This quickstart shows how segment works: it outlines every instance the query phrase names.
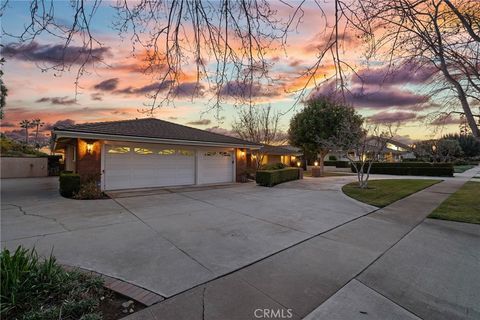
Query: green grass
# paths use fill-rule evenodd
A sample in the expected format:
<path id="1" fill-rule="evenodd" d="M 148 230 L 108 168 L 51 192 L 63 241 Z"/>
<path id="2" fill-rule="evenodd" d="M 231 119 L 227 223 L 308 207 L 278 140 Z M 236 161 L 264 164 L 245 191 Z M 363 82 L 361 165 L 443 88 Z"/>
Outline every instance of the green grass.
<path id="1" fill-rule="evenodd" d="M 480 182 L 469 181 L 461 188 L 447 199 L 436 209 L 429 215 L 429 218 L 448 220 L 462 222 L 480 224 L 480 203 L 479 199 Z"/>
<path id="2" fill-rule="evenodd" d="M 378 207 L 383 207 L 414 193 L 426 188 L 441 181 L 442 180 L 412 179 L 386 179 L 384 180 L 372 180 L 368 182 L 368 188 L 362 189 L 358 187 L 358 182 L 354 182 L 343 186 L 342 189 L 345 194 L 359 201 Z"/>
<path id="3" fill-rule="evenodd" d="M 455 166 L 454 167 L 454 172 L 457 173 L 461 173 L 465 172 L 465 171 L 475 167 L 474 165 L 457 165 Z"/>
<path id="4" fill-rule="evenodd" d="M 103 282 L 100 278 L 75 271 L 66 271 L 58 264 L 53 256 L 46 259 L 41 259 L 34 250 L 28 250 L 19 246 L 14 253 L 4 248 L 0 255 L 1 265 L 1 286 L 0 315 L 2 319 L 42 320 L 59 319 L 72 319 L 93 320 L 102 318 L 99 308 L 100 298 L 104 294 Z"/>

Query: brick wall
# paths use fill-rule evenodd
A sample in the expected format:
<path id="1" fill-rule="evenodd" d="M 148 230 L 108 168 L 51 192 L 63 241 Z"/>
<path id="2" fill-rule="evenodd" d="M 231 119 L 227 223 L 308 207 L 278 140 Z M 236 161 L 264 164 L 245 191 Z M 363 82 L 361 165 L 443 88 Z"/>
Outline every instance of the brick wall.
<path id="1" fill-rule="evenodd" d="M 80 175 L 82 180 L 86 180 L 94 178 L 100 181 L 101 169 L 101 155 L 102 141 L 94 140 L 96 141 L 88 140 L 77 139 L 77 143 L 76 172 Z M 90 144 L 92 146 L 91 153 L 87 152 L 87 144 Z"/>
<path id="2" fill-rule="evenodd" d="M 242 149 L 238 148 L 235 152 L 236 152 L 236 181 L 238 182 L 242 182 L 242 176 L 244 176 L 244 174 L 247 168 L 247 158 L 246 149 Z"/>

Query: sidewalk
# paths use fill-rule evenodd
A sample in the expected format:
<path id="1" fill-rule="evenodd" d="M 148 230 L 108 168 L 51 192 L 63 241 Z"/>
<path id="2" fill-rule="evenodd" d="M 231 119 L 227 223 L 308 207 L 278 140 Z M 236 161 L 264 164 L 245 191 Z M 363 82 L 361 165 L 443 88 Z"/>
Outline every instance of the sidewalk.
<path id="1" fill-rule="evenodd" d="M 310 319 L 350 319 L 344 312 L 348 312 L 353 320 L 364 312 L 376 311 L 379 320 L 386 314 L 393 319 L 416 318 L 415 314 L 398 305 L 386 296 L 395 297 L 397 287 L 407 294 L 409 282 L 420 280 L 414 277 L 406 277 L 406 283 L 397 277 L 387 282 L 388 272 L 401 262 L 409 260 L 408 252 L 415 249 L 416 238 L 422 237 L 424 227 L 411 233 L 433 209 L 465 183 L 466 179 L 449 179 L 394 203 L 382 209 L 352 221 L 226 276 L 196 287 L 159 303 L 124 319 L 245 319 L 266 318 L 264 309 L 275 311 L 275 318 L 299 319 L 308 315 Z M 434 272 L 437 265 L 423 265 L 423 274 L 431 269 L 431 274 L 437 274 L 433 279 L 441 284 L 427 282 L 425 295 L 433 295 L 418 305 L 410 301 L 409 307 L 446 315 L 456 319 L 465 313 L 477 318 L 480 312 L 474 302 L 478 300 L 479 266 L 480 257 L 474 251 L 480 247 L 480 238 L 475 231 L 477 226 L 469 226 L 465 251 L 461 252 L 462 237 L 456 237 L 455 264 L 462 257 L 463 275 L 450 274 L 462 285 L 470 285 L 472 290 L 456 286 L 456 282 L 448 285 L 452 293 L 442 290 L 441 301 L 435 298 L 435 293 L 442 284 L 440 277 L 443 273 Z M 344 302 L 353 295 L 364 299 L 363 305 L 370 307 L 369 311 L 358 310 L 355 306 Z M 437 261 L 445 262 L 449 260 L 448 250 L 438 251 Z M 430 234 L 426 239 L 444 245 L 448 245 Z M 404 238 L 409 242 L 400 249 L 395 245 Z M 458 299 L 451 295 L 461 291 L 467 292 Z M 433 223 L 433 228 L 441 228 L 443 222 Z M 367 287 L 362 282 L 369 283 L 381 293 Z M 417 249 L 415 253 L 418 261 L 423 255 Z M 476 174 L 472 170 L 465 178 Z M 463 226 L 457 229 L 465 233 Z M 410 299 L 399 294 L 399 298 Z M 356 299 L 360 305 L 363 300 Z M 442 250 L 436 246 L 434 250 Z M 435 257 L 437 253 L 429 253 Z M 336 311 L 339 317 L 334 317 Z"/>

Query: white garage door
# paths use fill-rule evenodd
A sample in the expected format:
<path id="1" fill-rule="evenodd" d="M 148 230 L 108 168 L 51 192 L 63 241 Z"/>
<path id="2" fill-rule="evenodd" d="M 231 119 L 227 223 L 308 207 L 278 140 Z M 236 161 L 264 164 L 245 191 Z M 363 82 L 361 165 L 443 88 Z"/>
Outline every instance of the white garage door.
<path id="1" fill-rule="evenodd" d="M 195 150 L 181 147 L 161 146 L 148 144 L 142 145 L 137 144 L 109 145 L 105 145 L 104 181 L 106 190 L 166 186 L 190 185 L 195 184 Z"/>
<path id="2" fill-rule="evenodd" d="M 198 153 L 198 176 L 199 184 L 222 183 L 229 182 L 233 182 L 233 153 L 229 151 L 219 151 L 199 150 Z"/>

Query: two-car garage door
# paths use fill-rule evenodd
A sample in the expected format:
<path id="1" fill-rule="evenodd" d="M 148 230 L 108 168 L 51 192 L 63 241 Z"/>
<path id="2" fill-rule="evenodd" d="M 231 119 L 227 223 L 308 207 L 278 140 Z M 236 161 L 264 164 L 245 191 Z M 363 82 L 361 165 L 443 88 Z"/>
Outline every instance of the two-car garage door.
<path id="1" fill-rule="evenodd" d="M 126 143 L 122 144 L 105 144 L 104 175 L 104 190 L 111 190 L 150 187 L 173 186 L 230 182 L 233 182 L 233 152 L 222 149 L 198 149 L 180 146 Z"/>

